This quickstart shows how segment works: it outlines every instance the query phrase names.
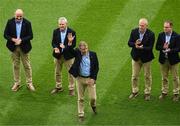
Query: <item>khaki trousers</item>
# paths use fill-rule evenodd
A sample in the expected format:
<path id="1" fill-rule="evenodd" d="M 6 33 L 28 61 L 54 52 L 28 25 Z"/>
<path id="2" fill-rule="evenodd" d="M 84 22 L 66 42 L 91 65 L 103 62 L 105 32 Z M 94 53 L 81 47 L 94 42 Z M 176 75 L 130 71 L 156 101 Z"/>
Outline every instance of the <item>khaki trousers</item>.
<path id="1" fill-rule="evenodd" d="M 14 79 L 15 84 L 20 85 L 20 60 L 21 60 L 24 67 L 26 79 L 26 83 L 28 84 L 32 84 L 32 69 L 30 63 L 29 53 L 26 54 L 22 52 L 21 48 L 18 45 L 17 47 L 13 53 L 12 54 L 13 71 Z"/>
<path id="2" fill-rule="evenodd" d="M 63 63 L 64 63 L 67 70 L 69 71 L 69 70 L 71 67 L 74 61 L 74 58 L 67 60 L 66 61 L 62 55 L 60 59 L 54 59 L 55 65 L 55 74 L 56 88 L 61 88 L 62 86 L 62 69 Z M 73 76 L 68 72 L 68 78 L 69 84 L 68 88 L 69 86 L 69 90 L 74 90 L 75 85 L 75 81 Z"/>
<path id="3" fill-rule="evenodd" d="M 137 93 L 139 91 L 138 82 L 139 74 L 142 67 L 143 67 L 144 71 L 145 85 L 144 94 L 150 94 L 151 92 L 152 79 L 151 70 L 151 60 L 150 62 L 142 63 L 142 61 L 140 60 L 136 61 L 132 60 L 132 80 L 131 78 L 132 84 L 132 91 L 133 93 Z"/>
<path id="4" fill-rule="evenodd" d="M 168 81 L 168 77 L 169 71 L 171 72 L 173 79 L 172 77 L 173 81 L 173 94 L 179 94 L 179 82 L 178 67 L 178 63 L 173 65 L 170 65 L 168 60 L 166 60 L 164 64 L 160 64 L 161 73 L 162 77 L 162 93 L 163 93 L 167 94 L 168 92 L 169 86 Z"/>
<path id="5" fill-rule="evenodd" d="M 96 107 L 96 84 L 92 85 L 87 84 L 88 79 L 91 79 L 89 78 L 77 77 L 77 84 L 78 100 L 78 115 L 79 117 L 83 117 L 84 115 L 84 97 L 85 91 L 87 88 L 90 100 L 90 103 L 91 107 Z"/>

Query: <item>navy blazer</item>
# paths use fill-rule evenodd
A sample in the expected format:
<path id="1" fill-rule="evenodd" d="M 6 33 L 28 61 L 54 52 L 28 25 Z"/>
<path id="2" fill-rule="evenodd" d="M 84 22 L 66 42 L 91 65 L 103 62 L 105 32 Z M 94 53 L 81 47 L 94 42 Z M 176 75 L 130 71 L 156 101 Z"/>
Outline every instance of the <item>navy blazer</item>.
<path id="1" fill-rule="evenodd" d="M 90 78 L 91 78 L 95 80 L 97 79 L 97 75 L 99 70 L 99 64 L 97 56 L 95 52 L 89 51 L 90 61 Z M 80 49 L 77 49 L 73 51 L 75 56 L 75 60 L 72 66 L 69 71 L 69 73 L 73 75 L 75 78 L 79 76 L 80 76 L 80 64 L 82 59 L 82 55 L 80 51 L 78 50 Z"/>
<path id="2" fill-rule="evenodd" d="M 154 43 L 155 39 L 155 35 L 154 34 L 151 30 L 147 29 L 144 35 L 142 40 L 143 48 L 144 49 L 138 49 L 135 47 L 135 43 L 138 38 L 139 40 L 139 28 L 136 28 L 132 30 L 130 36 L 128 43 L 129 47 L 130 47 L 132 48 L 131 53 L 131 57 L 134 58 L 132 59 L 136 61 L 140 59 L 143 63 L 149 62 L 150 61 L 154 59 L 154 55 L 152 50 L 153 50 Z"/>
<path id="3" fill-rule="evenodd" d="M 24 53 L 28 53 L 32 48 L 30 41 L 31 40 L 33 39 L 33 35 L 32 31 L 31 22 L 24 18 L 23 17 L 21 32 L 20 37 L 22 41 L 20 45 L 20 47 Z M 16 48 L 17 47 L 13 41 L 12 42 L 12 38 L 17 38 L 16 31 L 16 27 L 15 18 L 11 18 L 13 19 L 9 19 L 6 25 L 4 32 L 4 37 L 7 41 L 6 45 L 9 50 L 13 52 Z"/>
<path id="4" fill-rule="evenodd" d="M 68 60 L 74 57 L 74 54 L 73 56 L 72 51 L 69 50 L 72 49 L 76 46 L 76 34 L 75 31 L 71 30 L 73 29 L 67 28 L 67 31 L 66 36 L 64 42 L 65 48 L 64 48 L 62 53 L 62 48 L 60 46 L 61 40 L 60 29 L 58 28 L 54 30 L 53 32 L 52 43 L 52 47 L 55 48 L 59 48 L 60 52 L 61 53 L 55 53 L 54 49 L 53 52 L 53 56 L 58 59 L 59 59 L 61 55 L 63 55 L 65 60 Z M 75 36 L 75 38 L 74 38 L 71 46 L 68 46 L 68 39 L 67 37 L 68 33 L 72 33 L 72 36 Z"/>
<path id="5" fill-rule="evenodd" d="M 180 62 L 180 58 L 178 54 L 178 53 L 180 49 L 180 42 L 179 37 L 177 33 L 173 31 L 170 39 L 170 45 L 169 43 L 170 52 L 168 52 L 168 60 L 171 65 L 173 65 L 179 62 Z M 166 33 L 163 32 L 159 33 L 159 34 L 156 45 L 156 50 L 160 51 L 159 54 L 159 62 L 162 64 L 164 64 L 165 60 L 166 60 L 165 55 L 165 53 L 163 53 L 163 46 L 165 42 L 165 34 Z"/>

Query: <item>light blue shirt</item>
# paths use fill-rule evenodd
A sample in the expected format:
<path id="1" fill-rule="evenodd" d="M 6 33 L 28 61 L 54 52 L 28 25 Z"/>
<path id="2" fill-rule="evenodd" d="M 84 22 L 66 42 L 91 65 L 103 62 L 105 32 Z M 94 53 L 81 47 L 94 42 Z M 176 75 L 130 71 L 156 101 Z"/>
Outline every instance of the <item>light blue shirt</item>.
<path id="1" fill-rule="evenodd" d="M 80 65 L 80 75 L 83 76 L 87 76 L 85 77 L 90 76 L 90 62 L 89 51 L 87 54 L 82 56 L 82 59 Z"/>
<path id="2" fill-rule="evenodd" d="M 66 36 L 67 31 L 67 27 L 65 30 L 66 31 L 61 32 L 63 31 L 60 32 L 61 39 L 61 43 L 64 44 Z M 63 49 L 62 50 L 63 52 Z"/>
<path id="3" fill-rule="evenodd" d="M 20 38 L 22 25 L 22 21 L 20 22 L 16 22 L 16 32 L 17 38 Z"/>
<path id="4" fill-rule="evenodd" d="M 169 44 L 170 44 L 171 34 L 168 35 L 167 33 L 165 36 L 165 42 Z"/>
<path id="5" fill-rule="evenodd" d="M 146 31 L 143 33 L 139 32 L 139 38 L 141 42 Z"/>

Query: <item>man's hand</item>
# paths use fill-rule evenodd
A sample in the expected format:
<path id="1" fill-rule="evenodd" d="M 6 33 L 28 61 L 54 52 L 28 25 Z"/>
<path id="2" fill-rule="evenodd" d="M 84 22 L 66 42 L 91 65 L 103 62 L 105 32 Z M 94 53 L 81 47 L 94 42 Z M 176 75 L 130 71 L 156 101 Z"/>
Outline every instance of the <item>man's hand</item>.
<path id="1" fill-rule="evenodd" d="M 65 48 L 64 44 L 61 43 L 60 46 L 63 50 Z"/>
<path id="2" fill-rule="evenodd" d="M 170 48 L 168 48 L 162 51 L 165 53 L 166 53 L 170 52 Z"/>
<path id="3" fill-rule="evenodd" d="M 169 48 L 169 46 L 168 42 L 165 42 L 163 46 L 163 49 L 165 49 Z"/>
<path id="4" fill-rule="evenodd" d="M 60 53 L 59 49 L 58 48 L 54 48 L 55 52 L 56 53 Z"/>
<path id="5" fill-rule="evenodd" d="M 92 85 L 96 84 L 95 83 L 95 80 L 93 79 L 88 79 L 87 82 L 87 84 Z"/>
<path id="6" fill-rule="evenodd" d="M 22 41 L 20 38 L 12 38 L 12 40 L 15 44 L 16 45 L 20 45 Z"/>
<path id="7" fill-rule="evenodd" d="M 141 44 L 141 40 L 137 39 L 135 43 L 135 47 L 138 49 L 143 49 L 143 45 L 139 45 Z"/>
<path id="8" fill-rule="evenodd" d="M 76 36 L 72 36 L 72 33 L 68 33 L 67 37 L 68 39 L 68 45 L 71 46 L 73 41 L 75 37 Z"/>
<path id="9" fill-rule="evenodd" d="M 139 39 L 137 39 L 135 43 L 135 47 L 138 49 L 142 49 L 143 47 L 143 45 L 141 45 L 141 40 Z"/>

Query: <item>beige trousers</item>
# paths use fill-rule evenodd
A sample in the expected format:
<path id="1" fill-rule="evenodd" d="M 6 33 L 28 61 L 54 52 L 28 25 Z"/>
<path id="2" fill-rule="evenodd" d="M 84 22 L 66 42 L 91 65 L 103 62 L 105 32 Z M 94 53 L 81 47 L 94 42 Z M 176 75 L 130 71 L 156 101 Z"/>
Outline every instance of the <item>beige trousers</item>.
<path id="1" fill-rule="evenodd" d="M 91 107 L 96 107 L 96 84 L 92 85 L 88 85 L 87 83 L 88 79 L 91 79 L 89 78 L 77 77 L 77 84 L 78 100 L 78 115 L 79 117 L 83 117 L 84 115 L 84 97 L 85 91 L 87 88 L 90 100 L 90 103 Z"/>
<path id="2" fill-rule="evenodd" d="M 152 79 L 151 70 L 151 60 L 150 62 L 142 63 L 142 61 L 140 60 L 136 61 L 132 60 L 132 81 L 131 79 L 132 83 L 132 91 L 133 93 L 137 93 L 139 91 L 138 82 L 139 74 L 142 67 L 143 67 L 144 71 L 145 85 L 144 94 L 150 94 L 151 92 Z"/>
<path id="3" fill-rule="evenodd" d="M 71 67 L 74 61 L 74 58 L 67 60 L 66 61 L 62 55 L 60 59 L 54 59 L 55 65 L 55 74 L 56 88 L 61 88 L 62 86 L 62 69 L 63 63 L 64 63 L 67 70 L 69 71 L 69 70 Z M 75 81 L 73 76 L 68 72 L 68 78 L 69 84 L 68 88 L 69 86 L 69 90 L 74 90 L 75 85 Z"/>
<path id="4" fill-rule="evenodd" d="M 174 65 L 170 65 L 168 60 L 166 60 L 164 64 L 160 64 L 161 73 L 162 77 L 162 93 L 163 93 L 167 94 L 168 92 L 169 86 L 168 81 L 168 77 L 169 71 L 171 72 L 173 79 L 172 77 L 173 81 L 173 94 L 179 94 L 179 82 L 178 67 L 178 63 Z"/>
<path id="5" fill-rule="evenodd" d="M 21 48 L 20 48 L 18 45 L 16 49 L 12 54 L 12 59 L 13 67 L 14 83 L 20 85 L 20 60 L 21 60 L 24 67 L 26 79 L 26 83 L 28 84 L 32 84 L 32 69 L 30 63 L 29 53 L 26 54 L 22 52 Z"/>

